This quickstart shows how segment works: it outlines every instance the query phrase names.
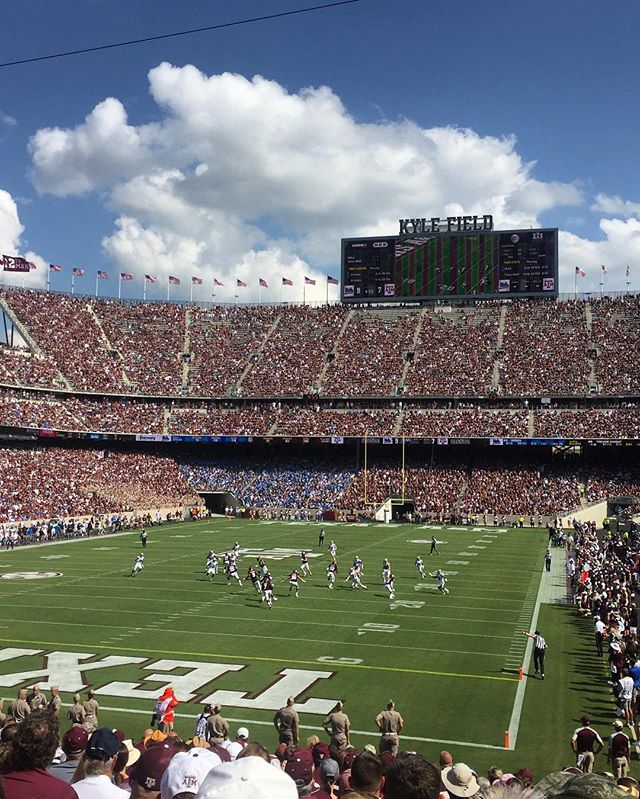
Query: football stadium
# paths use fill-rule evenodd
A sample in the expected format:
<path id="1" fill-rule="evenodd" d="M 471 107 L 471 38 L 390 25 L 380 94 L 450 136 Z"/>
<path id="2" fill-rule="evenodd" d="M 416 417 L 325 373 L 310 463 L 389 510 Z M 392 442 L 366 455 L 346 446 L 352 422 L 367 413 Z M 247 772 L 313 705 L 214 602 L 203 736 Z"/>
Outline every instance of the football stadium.
<path id="1" fill-rule="evenodd" d="M 332 0 L 305 8 L 294 0 L 175 4 L 147 0 L 48 4 L 8 4 L 0 77 L 12 76 L 0 104 L 0 667 L 0 799 L 626 799 L 640 799 L 640 290 L 640 203 L 633 201 L 638 114 L 627 78 L 637 70 L 638 11 L 555 4 L 464 4 L 451 8 L 407 0 Z"/>

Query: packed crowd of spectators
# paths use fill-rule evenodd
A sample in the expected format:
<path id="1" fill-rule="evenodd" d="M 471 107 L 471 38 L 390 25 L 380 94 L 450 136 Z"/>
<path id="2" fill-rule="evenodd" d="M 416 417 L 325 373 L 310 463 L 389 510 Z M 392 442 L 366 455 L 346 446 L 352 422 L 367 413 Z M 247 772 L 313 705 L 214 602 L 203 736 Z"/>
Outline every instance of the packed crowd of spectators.
<path id="1" fill-rule="evenodd" d="M 358 747 L 352 743 L 350 721 L 341 701 L 324 720 L 322 738 L 314 734 L 304 740 L 294 696 L 277 712 L 273 723 L 280 726 L 278 747 L 265 746 L 254 737 L 248 727 L 231 728 L 220 705 L 205 706 L 186 734 L 179 735 L 173 724 L 179 699 L 169 686 L 160 697 L 161 719 L 170 718 L 142 731 L 99 726 L 100 705 L 91 691 L 86 700 L 76 694 L 74 706 L 66 713 L 55 687 L 45 695 L 38 686 L 21 691 L 0 724 L 0 796 L 7 799 L 21 799 L 26 796 L 53 799 L 286 799 L 500 799 L 524 799 L 531 796 L 549 799 L 624 799 L 626 794 L 636 798 L 640 787 L 636 780 L 625 775 L 584 773 L 574 766 L 537 778 L 527 766 L 508 772 L 495 766 L 483 775 L 444 749 L 432 762 L 414 749 L 406 749 L 403 718 L 392 701 L 376 717 L 372 740 Z"/>
<path id="2" fill-rule="evenodd" d="M 494 355 L 496 346 L 499 320 L 499 305 L 469 309 L 452 310 L 448 313 L 438 310 L 425 309 L 422 314 L 422 325 L 415 347 L 413 361 L 406 377 L 403 392 L 408 396 L 479 396 L 488 394 L 492 385 Z"/>
<path id="3" fill-rule="evenodd" d="M 105 450 L 52 447 L 38 448 L 7 447 L 0 449 L 0 471 L 3 476 L 0 482 L 0 522 L 73 517 L 99 513 L 141 510 L 199 504 L 198 497 L 182 477 L 176 463 L 172 458 L 138 452 L 120 452 Z"/>
<path id="4" fill-rule="evenodd" d="M 515 303 L 508 308 L 505 321 L 501 356 L 498 361 L 502 394 L 510 395 L 538 396 L 557 395 L 586 395 L 589 389 L 590 366 L 588 353 L 589 341 L 585 311 L 585 303 L 581 301 L 566 301 L 562 303 L 551 301 L 540 301 L 535 303 L 521 301 Z"/>
<path id="5" fill-rule="evenodd" d="M 422 410 L 410 407 L 406 412 L 400 429 L 401 433 L 409 437 L 436 437 L 440 436 L 457 437 L 528 437 L 528 412 L 520 410 L 489 410 L 473 409 L 451 410 Z"/>
<path id="6" fill-rule="evenodd" d="M 261 405 L 253 404 L 249 407 L 237 408 L 225 408 L 215 405 L 184 407 L 173 407 L 169 419 L 169 432 L 173 434 L 203 435 L 246 436 L 264 436 L 269 433 L 276 420 L 276 411 L 272 403 L 265 403 Z"/>
<path id="7" fill-rule="evenodd" d="M 312 408 L 293 406 L 283 406 L 278 413 L 275 434 L 282 436 L 389 436 L 393 435 L 399 421 L 398 409 L 352 409 L 322 408 L 317 405 Z"/>
<path id="8" fill-rule="evenodd" d="M 394 396 L 401 385 L 406 353 L 413 350 L 413 341 L 419 318 L 418 312 L 414 311 L 384 309 L 380 310 L 362 310 L 351 316 L 337 347 L 334 358 L 328 365 L 320 390 L 321 395 L 334 397 L 371 396 Z"/>
<path id="9" fill-rule="evenodd" d="M 328 353 L 332 351 L 349 311 L 343 306 L 336 305 L 315 308 L 305 306 L 291 307 L 279 315 L 278 323 L 265 344 L 259 359 L 252 365 L 242 383 L 240 393 L 245 396 L 299 396 L 312 393 L 320 377 Z"/>
<path id="10" fill-rule="evenodd" d="M 640 412 L 634 408 L 623 409 L 617 408 L 611 409 L 599 408 L 597 409 L 563 410 L 547 410 L 534 412 L 534 434 L 539 437 L 582 438 L 621 438 L 636 439 L 640 437 Z"/>
<path id="11" fill-rule="evenodd" d="M 610 300 L 594 301 L 592 305 L 592 325 L 593 341 L 597 348 L 596 369 L 600 392 L 607 395 L 618 394 L 627 395 L 640 393 L 640 364 L 637 356 L 640 338 L 640 299 L 636 297 L 629 297 Z"/>
<path id="12" fill-rule="evenodd" d="M 640 469 L 636 464 L 631 465 L 624 463 L 612 463 L 605 465 L 601 465 L 590 468 L 585 475 L 586 491 L 586 499 L 590 502 L 601 501 L 609 497 L 618 497 L 623 496 L 640 497 Z"/>
<path id="13" fill-rule="evenodd" d="M 271 306 L 205 308 L 167 303 L 119 302 L 47 292 L 4 289 L 0 296 L 35 343 L 36 354 L 0 347 L 0 382 L 28 387 L 58 387 L 67 379 L 72 389 L 102 393 L 205 397 L 298 397 L 312 393 L 330 397 L 446 396 L 483 396 L 494 393 L 508 396 L 627 395 L 640 391 L 640 367 L 635 356 L 640 340 L 640 299 L 630 298 L 556 302 L 548 300 L 485 303 L 472 308 L 375 308 Z"/>

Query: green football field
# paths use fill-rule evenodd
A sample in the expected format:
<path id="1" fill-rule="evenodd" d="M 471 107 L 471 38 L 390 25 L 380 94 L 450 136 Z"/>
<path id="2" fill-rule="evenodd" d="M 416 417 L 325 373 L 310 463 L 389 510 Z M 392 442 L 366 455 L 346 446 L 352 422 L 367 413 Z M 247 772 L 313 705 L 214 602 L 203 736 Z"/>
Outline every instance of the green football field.
<path id="1" fill-rule="evenodd" d="M 143 573 L 130 577 L 134 557 L 141 551 L 137 532 L 0 553 L 0 694 L 11 699 L 20 686 L 59 684 L 67 704 L 75 691 L 95 687 L 102 709 L 99 722 L 124 729 L 134 740 L 146 728 L 161 686 L 172 684 L 181 703 L 175 728 L 184 738 L 193 735 L 195 717 L 204 702 L 220 702 L 233 728 L 246 723 L 253 738 L 273 749 L 277 741 L 271 718 L 289 695 L 296 695 L 304 737 L 321 731 L 321 720 L 337 699 L 345 699 L 355 746 L 378 742 L 373 719 L 391 697 L 406 720 L 402 746 L 434 759 L 444 747 L 482 772 L 494 764 L 512 770 L 529 765 L 538 776 L 572 762 L 568 741 L 582 712 L 589 712 L 602 735 L 610 734 L 614 708 L 607 694 L 603 662 L 595 659 L 590 622 L 578 620 L 574 610 L 560 602 L 540 603 L 540 598 L 562 594 L 563 555 L 554 549 L 553 574 L 542 573 L 547 531 L 480 527 L 426 527 L 402 525 L 325 524 L 325 550 L 317 548 L 320 524 L 216 519 L 150 529 Z M 208 582 L 204 573 L 205 553 L 230 549 L 236 540 L 241 543 L 240 575 L 262 552 L 273 573 L 279 598 L 270 611 L 248 582 L 227 586 L 223 573 Z M 549 645 L 546 680 L 517 678 L 529 641 L 522 634 L 536 620 Z M 300 597 L 288 596 L 288 576 L 303 548 L 310 553 L 312 576 L 301 586 Z M 413 562 L 420 553 L 429 572 L 441 567 L 448 576 L 449 595 L 440 595 L 432 578 L 421 580 Z M 337 543 L 340 573 L 333 592 L 326 587 L 327 550 L 331 538 Z M 354 590 L 344 580 L 355 554 L 363 558 L 365 590 Z M 396 599 L 391 601 L 381 581 L 382 558 L 390 558 L 396 578 Z M 430 536 L 438 539 L 440 554 L 428 557 Z M 505 731 L 510 730 L 510 749 L 505 749 Z"/>

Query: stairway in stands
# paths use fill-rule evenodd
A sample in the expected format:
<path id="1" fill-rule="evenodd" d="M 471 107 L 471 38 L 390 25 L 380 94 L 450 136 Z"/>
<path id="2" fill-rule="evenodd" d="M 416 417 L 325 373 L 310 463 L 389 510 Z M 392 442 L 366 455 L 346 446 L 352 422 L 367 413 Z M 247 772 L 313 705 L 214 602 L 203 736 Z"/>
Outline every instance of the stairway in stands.
<path id="1" fill-rule="evenodd" d="M 28 329 L 16 315 L 11 307 L 4 298 L 0 298 L 0 306 L 11 320 L 12 324 L 19 333 L 24 341 L 29 347 L 35 357 L 45 360 L 47 357 L 30 333 Z M 58 369 L 59 377 L 65 388 L 71 390 L 72 387 L 67 377 Z M 51 364 L 54 368 L 58 368 L 52 360 Z"/>
<path id="2" fill-rule="evenodd" d="M 341 328 L 334 342 L 332 353 L 327 354 L 336 356 L 335 355 L 339 348 L 342 339 L 348 327 L 351 320 L 355 314 L 355 310 L 351 309 L 347 315 L 346 315 Z M 325 376 L 331 360 L 327 357 L 323 366 L 322 370 L 314 387 L 315 392 L 319 394 L 323 392 Z"/>
<path id="3" fill-rule="evenodd" d="M 267 343 L 274 332 L 277 328 L 282 318 L 282 314 L 278 314 L 262 340 L 257 350 L 251 353 L 247 363 L 235 384 L 234 389 L 237 394 L 241 393 L 242 384 L 254 364 L 261 356 Z"/>
<path id="4" fill-rule="evenodd" d="M 191 359 L 191 321 L 192 317 L 191 310 L 187 309 L 185 313 L 185 328 L 182 352 L 183 359 L 182 366 L 181 389 L 181 393 L 188 394 Z"/>
<path id="5" fill-rule="evenodd" d="M 115 348 L 107 336 L 100 320 L 96 313 L 94 308 L 91 302 L 87 302 L 85 308 L 88 314 L 92 317 L 94 322 L 105 345 L 106 350 L 116 357 L 123 383 L 127 387 L 132 388 L 133 384 L 129 378 L 124 367 L 124 359 L 120 350 Z"/>
<path id="6" fill-rule="evenodd" d="M 501 394 L 499 360 L 498 353 L 502 352 L 503 346 L 505 325 L 506 321 L 507 307 L 503 305 L 500 310 L 500 315 L 496 345 L 496 357 L 494 361 L 491 385 L 492 390 Z"/>

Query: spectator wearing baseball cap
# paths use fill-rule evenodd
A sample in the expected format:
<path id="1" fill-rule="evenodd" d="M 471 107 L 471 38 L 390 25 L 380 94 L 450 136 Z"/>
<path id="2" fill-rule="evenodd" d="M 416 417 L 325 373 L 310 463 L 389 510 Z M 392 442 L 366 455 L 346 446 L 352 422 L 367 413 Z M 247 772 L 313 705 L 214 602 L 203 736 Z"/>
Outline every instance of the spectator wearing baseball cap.
<path id="1" fill-rule="evenodd" d="M 177 754 L 177 750 L 167 742 L 154 745 L 142 753 L 141 757 L 131 770 L 129 775 L 131 787 L 131 799 L 157 799 L 160 795 L 162 777 L 173 757 Z"/>
<path id="2" fill-rule="evenodd" d="M 85 749 L 84 768 L 84 777 L 72 785 L 79 799 L 125 799 L 129 796 L 128 792 L 113 784 L 116 761 L 121 745 L 120 739 L 113 731 L 106 727 L 101 727 L 91 734 Z"/>
<path id="3" fill-rule="evenodd" d="M 313 760 L 311 752 L 307 749 L 296 749 L 288 759 L 284 771 L 293 779 L 299 796 L 309 795 L 313 777 Z"/>
<path id="4" fill-rule="evenodd" d="M 66 756 L 66 760 L 61 763 L 52 764 L 48 769 L 48 773 L 70 784 L 76 772 L 78 764 L 85 750 L 89 737 L 88 733 L 81 726 L 72 726 L 65 734 L 62 739 L 61 747 Z"/>
<path id="5" fill-rule="evenodd" d="M 623 730 L 624 725 L 620 719 L 613 722 L 614 732 L 609 738 L 608 745 L 607 761 L 615 771 L 616 779 L 627 776 L 630 756 L 630 740 Z"/>
<path id="6" fill-rule="evenodd" d="M 221 759 L 215 754 L 205 749 L 195 748 L 187 752 L 177 752 L 170 761 L 161 779 L 160 792 L 160 799 L 173 799 L 178 796 L 182 799 L 190 799 L 196 796 L 200 786 L 210 771 L 221 764 Z"/>
<path id="7" fill-rule="evenodd" d="M 333 788 L 336 781 L 339 775 L 339 766 L 337 762 L 331 758 L 327 758 L 322 760 L 320 764 L 314 771 L 314 782 L 310 795 L 310 799 L 333 799 L 334 795 Z"/>
<path id="8" fill-rule="evenodd" d="M 297 799 L 298 795 L 295 784 L 289 776 L 266 762 L 261 757 L 244 757 L 232 762 L 222 764 L 211 770 L 201 785 L 196 799 Z"/>

